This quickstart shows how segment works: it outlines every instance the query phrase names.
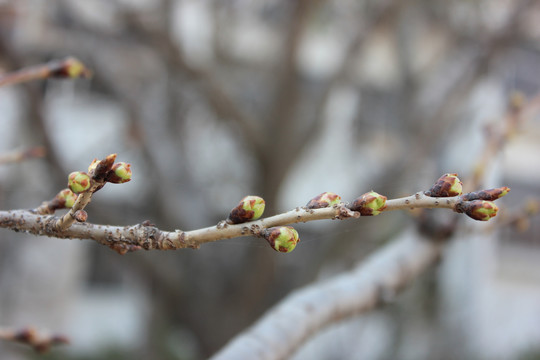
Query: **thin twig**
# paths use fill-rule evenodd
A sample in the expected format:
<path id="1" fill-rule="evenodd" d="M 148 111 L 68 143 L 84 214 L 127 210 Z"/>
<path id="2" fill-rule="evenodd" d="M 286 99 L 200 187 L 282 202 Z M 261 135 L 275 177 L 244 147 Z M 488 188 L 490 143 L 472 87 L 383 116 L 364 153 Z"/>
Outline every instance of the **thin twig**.
<path id="1" fill-rule="evenodd" d="M 76 220 L 75 214 L 79 211 L 84 209 L 90 202 L 93 194 L 96 190 L 103 186 L 104 182 L 99 182 L 92 179 L 91 182 L 90 189 L 83 193 L 79 194 L 76 201 L 70 210 L 62 217 L 56 220 L 54 227 L 57 231 L 62 231 L 70 227 Z"/>
<path id="2" fill-rule="evenodd" d="M 242 224 L 229 224 L 223 221 L 214 226 L 188 231 L 177 230 L 172 232 L 161 230 L 149 224 L 140 224 L 129 226 L 123 226 L 100 225 L 88 223 L 76 223 L 71 215 L 67 214 L 62 221 L 71 223 L 69 227 L 58 227 L 60 219 L 54 216 L 37 215 L 34 211 L 20 210 L 0 211 L 0 227 L 33 234 L 66 239 L 90 239 L 113 248 L 126 246 L 146 249 L 171 250 L 186 248 L 197 248 L 202 244 L 227 239 L 246 236 L 261 236 L 261 231 L 272 227 L 304 222 L 327 219 L 342 219 L 358 218 L 360 213 L 349 209 L 343 203 L 332 207 L 317 209 L 308 209 L 301 207 L 281 214 Z M 459 205 L 463 202 L 461 196 L 443 198 L 429 197 L 421 191 L 411 196 L 388 200 L 385 207 L 382 211 L 423 208 L 444 208 L 460 212 Z M 81 205 L 85 205 L 86 200 L 81 200 Z"/>
<path id="3" fill-rule="evenodd" d="M 141 20 L 135 16 L 126 19 L 131 27 L 132 32 L 140 36 L 140 39 L 156 50 L 165 57 L 171 66 L 185 74 L 193 80 L 199 82 L 201 92 L 217 115 L 233 121 L 238 124 L 238 130 L 243 133 L 242 139 L 247 142 L 258 157 L 264 156 L 262 140 L 262 132 L 256 118 L 254 118 L 240 107 L 227 92 L 225 88 L 215 80 L 215 77 L 206 70 L 202 68 L 198 68 L 188 63 L 184 54 L 172 38 L 170 33 L 145 26 Z"/>
<path id="4" fill-rule="evenodd" d="M 33 327 L 27 327 L 19 330 L 15 330 L 7 328 L 0 328 L 0 339 L 26 344 L 32 347 L 36 352 L 43 353 L 48 351 L 53 346 L 58 345 L 69 344 L 69 340 L 66 336 L 54 334 L 44 334 L 39 332 Z"/>
<path id="5" fill-rule="evenodd" d="M 42 64 L 21 69 L 13 72 L 0 75 L 0 87 L 10 85 L 45 79 L 53 77 L 62 78 L 68 78 L 82 77 L 89 78 L 91 75 L 91 71 L 84 66 L 80 61 L 74 58 L 69 57 L 62 60 L 55 60 Z"/>

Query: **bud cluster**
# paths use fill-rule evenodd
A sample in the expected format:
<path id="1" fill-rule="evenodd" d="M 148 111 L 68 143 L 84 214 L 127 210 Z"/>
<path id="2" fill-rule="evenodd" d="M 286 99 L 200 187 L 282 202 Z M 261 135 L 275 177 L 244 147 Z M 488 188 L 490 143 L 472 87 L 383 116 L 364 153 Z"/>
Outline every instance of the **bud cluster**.
<path id="1" fill-rule="evenodd" d="M 462 195 L 463 187 L 462 183 L 455 173 L 447 173 L 440 177 L 434 185 L 424 194 L 431 197 L 451 197 L 460 196 L 456 204 L 454 210 L 459 213 L 464 213 L 474 220 L 486 221 L 497 215 L 498 209 L 494 201 L 508 194 L 510 187 L 503 187 L 467 193 Z"/>
<path id="2" fill-rule="evenodd" d="M 115 163 L 116 158 L 116 154 L 110 154 L 105 159 L 101 160 L 94 159 L 89 166 L 88 171 L 92 176 L 95 179 L 117 184 L 125 183 L 130 181 L 132 177 L 131 165 L 127 163 L 123 162 L 119 162 Z"/>

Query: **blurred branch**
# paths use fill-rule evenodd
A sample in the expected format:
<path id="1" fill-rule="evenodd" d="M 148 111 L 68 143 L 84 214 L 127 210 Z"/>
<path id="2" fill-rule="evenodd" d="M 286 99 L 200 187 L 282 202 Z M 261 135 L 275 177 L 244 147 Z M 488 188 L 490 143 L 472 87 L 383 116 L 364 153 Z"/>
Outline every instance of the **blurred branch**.
<path id="1" fill-rule="evenodd" d="M 369 16 L 367 25 L 359 26 L 352 40 L 349 44 L 341 61 L 341 63 L 337 70 L 329 80 L 325 84 L 321 95 L 314 103 L 316 108 L 314 118 L 312 122 L 305 131 L 299 134 L 299 140 L 294 143 L 295 147 L 293 153 L 299 152 L 304 145 L 311 139 L 315 139 L 321 130 L 323 121 L 326 114 L 324 110 L 335 87 L 346 80 L 350 71 L 357 60 L 357 56 L 368 38 L 373 33 L 376 28 L 396 15 L 396 14 L 403 6 L 408 1 L 390 1 Z"/>
<path id="2" fill-rule="evenodd" d="M 456 113 L 471 95 L 471 92 L 485 74 L 490 65 L 502 54 L 517 43 L 522 15 L 527 11 L 530 0 L 522 0 L 514 4 L 505 24 L 494 34 L 480 42 L 455 34 L 453 41 L 457 44 L 465 43 L 465 46 L 456 46 L 455 54 L 446 57 L 450 61 L 443 61 L 435 73 L 444 78 L 448 78 L 448 69 L 455 60 L 456 54 L 465 53 L 471 57 L 465 70 L 438 96 L 436 101 L 431 101 L 426 113 L 416 113 L 412 115 L 417 121 L 419 130 L 415 134 L 415 138 L 423 140 L 411 142 L 406 162 L 400 157 L 387 167 L 388 171 L 384 173 L 385 178 L 405 178 L 404 172 L 417 172 L 427 158 L 437 152 L 444 143 L 443 137 L 450 132 L 459 118 Z M 424 91 L 433 91 L 430 87 L 424 85 Z"/>
<path id="3" fill-rule="evenodd" d="M 200 83 L 202 92 L 217 115 L 236 122 L 240 131 L 244 133 L 242 137 L 259 156 L 263 156 L 262 147 L 262 132 L 258 127 L 256 119 L 252 118 L 240 108 L 214 78 L 211 74 L 200 68 L 196 68 L 190 65 L 186 60 L 179 47 L 171 37 L 170 32 L 151 29 L 143 24 L 135 14 L 129 14 L 126 18 L 129 25 L 133 32 L 141 35 L 141 39 L 165 57 L 168 63 L 184 73 L 192 79 Z"/>
<path id="4" fill-rule="evenodd" d="M 26 98 L 23 115 L 21 121 L 27 128 L 29 134 L 31 134 L 31 142 L 43 144 L 46 152 L 46 159 L 52 167 L 51 173 L 56 177 L 60 174 L 64 173 L 47 127 L 45 124 L 43 98 L 34 85 L 26 82 L 22 82 L 22 87 Z M 64 78 L 67 76 L 84 76 L 92 73 L 88 68 L 75 58 L 69 57 L 63 60 L 52 61 L 41 65 L 37 65 L 26 69 L 36 69 L 29 72 L 35 72 L 34 75 L 46 76 L 47 74 L 57 76 Z M 23 66 L 23 60 L 17 52 L 5 34 L 0 33 L 0 53 L 4 61 L 12 68 L 18 68 Z M 11 77 L 10 84 L 14 83 L 13 75 L 17 78 L 16 74 L 26 71 L 24 69 L 3 75 Z M 25 81 L 31 79 L 26 76 Z M 37 71 L 41 67 L 43 71 Z"/>
<path id="5" fill-rule="evenodd" d="M 10 85 L 28 82 L 35 80 L 40 80 L 50 78 L 77 78 L 81 77 L 88 78 L 91 76 L 91 71 L 85 67 L 83 63 L 76 59 L 71 57 L 61 60 L 54 60 L 43 64 L 25 68 L 12 72 L 0 75 L 0 87 Z"/>
<path id="6" fill-rule="evenodd" d="M 497 229 L 511 227 L 515 228 L 518 232 L 525 232 L 530 228 L 531 224 L 532 218 L 536 216 L 540 213 L 540 199 L 536 198 L 529 198 L 525 203 L 525 204 L 511 210 L 505 212 L 503 216 L 494 224 L 492 224 L 492 229 Z"/>
<path id="7" fill-rule="evenodd" d="M 284 56 L 280 65 L 276 89 L 275 88 L 276 95 L 273 107 L 274 111 L 269 113 L 269 126 L 268 130 L 274 133 L 278 133 L 282 136 L 294 136 L 290 132 L 298 103 L 300 91 L 300 81 L 297 66 L 297 61 L 298 51 L 302 35 L 309 12 L 314 7 L 319 3 L 319 1 L 295 0 L 288 3 L 291 8 L 291 14 L 286 33 L 283 37 L 285 40 L 283 52 Z M 288 147 L 284 146 L 275 150 L 288 153 Z M 281 160 L 283 156 L 276 156 L 276 158 Z M 272 145 L 274 136 L 270 136 Z M 290 141 L 284 141 L 287 145 Z"/>
<path id="8" fill-rule="evenodd" d="M 383 248 L 354 270 L 323 282 L 316 283 L 296 291 L 289 295 L 250 328 L 236 337 L 211 359 L 216 360 L 241 359 L 288 359 L 308 339 L 323 328 L 333 323 L 371 310 L 378 305 L 393 300 L 397 293 L 408 285 L 430 266 L 438 260 L 445 243 L 428 241 L 417 236 L 405 236 Z"/>
<path id="9" fill-rule="evenodd" d="M 474 187 L 481 186 L 482 180 L 486 171 L 489 167 L 493 158 L 505 148 L 507 144 L 520 130 L 523 124 L 540 111 L 540 94 L 529 100 L 527 100 L 523 94 L 518 92 L 513 92 L 509 99 L 506 113 L 500 126 L 493 124 L 486 127 L 485 132 L 486 144 L 481 155 L 475 166 L 472 178 L 467 181 L 468 185 Z"/>
<path id="10" fill-rule="evenodd" d="M 31 346 L 36 352 L 43 353 L 48 351 L 53 346 L 69 344 L 69 340 L 65 335 L 51 334 L 44 334 L 39 332 L 33 327 L 27 327 L 19 330 L 15 330 L 7 328 L 0 328 L 0 339 L 25 344 Z"/>
<path id="11" fill-rule="evenodd" d="M 44 157 L 46 153 L 45 147 L 35 147 L 24 150 L 16 150 L 0 154 L 0 165 L 11 163 L 16 163 L 24 161 L 28 159 L 39 158 Z"/>

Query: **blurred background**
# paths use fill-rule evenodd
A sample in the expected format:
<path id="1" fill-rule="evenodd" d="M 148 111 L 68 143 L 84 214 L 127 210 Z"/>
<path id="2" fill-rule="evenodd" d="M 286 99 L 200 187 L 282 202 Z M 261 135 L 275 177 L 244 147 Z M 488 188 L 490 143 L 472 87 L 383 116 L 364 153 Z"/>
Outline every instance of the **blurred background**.
<path id="1" fill-rule="evenodd" d="M 70 55 L 81 59 L 94 73 L 92 80 L 51 80 L 0 88 L 0 152 L 45 145 L 47 157 L 0 167 L 0 208 L 35 208 L 65 186 L 67 174 L 111 153 L 132 164 L 133 180 L 126 184 L 105 186 L 88 206 L 89 222 L 127 226 L 149 220 L 163 230 L 189 230 L 216 224 L 247 194 L 263 196 L 268 216 L 303 205 L 323 191 L 334 191 L 348 201 L 371 189 L 394 198 L 428 188 L 444 172 L 459 172 L 467 191 L 506 185 L 513 191 L 499 203 L 501 215 L 486 225 L 443 211 L 390 213 L 351 221 L 320 221 L 296 226 L 302 241 L 292 254 L 275 253 L 261 238 L 241 238 L 204 245 L 198 250 L 137 252 L 122 256 L 90 241 L 49 239 L 0 230 L 0 325 L 17 328 L 32 325 L 70 336 L 72 345 L 52 350 L 44 359 L 206 359 L 295 288 L 346 270 L 404 233 L 452 240 L 440 265 L 428 272 L 392 304 L 324 330 L 299 350 L 294 359 L 540 359 L 540 229 L 533 202 L 540 192 L 540 119 L 537 114 L 540 88 L 540 2 L 511 0 L 341 0 L 337 1 L 297 0 L 84 0 L 0 0 L 0 71 L 6 72 Z M 38 357 L 23 346 L 0 342 L 1 359 L 30 359 Z"/>

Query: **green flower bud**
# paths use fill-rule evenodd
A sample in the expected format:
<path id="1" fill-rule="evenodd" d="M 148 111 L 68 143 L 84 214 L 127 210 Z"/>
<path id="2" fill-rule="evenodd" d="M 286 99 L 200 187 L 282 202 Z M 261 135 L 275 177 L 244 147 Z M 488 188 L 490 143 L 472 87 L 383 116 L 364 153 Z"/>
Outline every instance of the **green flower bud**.
<path id="1" fill-rule="evenodd" d="M 478 191 L 465 194 L 461 197 L 464 201 L 480 200 L 493 201 L 498 199 L 508 194 L 511 188 L 507 187 L 498 188 Z"/>
<path id="2" fill-rule="evenodd" d="M 118 162 L 113 165 L 111 170 L 110 170 L 105 178 L 105 180 L 109 182 L 118 184 L 128 182 L 131 180 L 132 176 L 131 165 L 127 163 L 123 162 Z"/>
<path id="3" fill-rule="evenodd" d="M 341 197 L 338 195 L 334 193 L 330 192 L 326 192 L 317 196 L 310 200 L 306 206 L 309 209 L 314 209 L 323 208 L 327 207 L 332 206 L 341 202 Z"/>
<path id="4" fill-rule="evenodd" d="M 64 189 L 58 193 L 56 197 L 58 198 L 60 203 L 64 202 L 63 203 L 63 207 L 66 208 L 71 208 L 74 204 L 77 199 L 78 195 L 77 195 L 69 189 Z"/>
<path id="5" fill-rule="evenodd" d="M 90 182 L 90 177 L 87 173 L 78 171 L 76 172 L 72 172 L 68 177 L 68 187 L 76 194 L 83 192 L 89 189 L 91 181 Z"/>
<path id="6" fill-rule="evenodd" d="M 297 231 L 293 227 L 289 226 L 282 226 L 280 227 L 274 227 L 266 229 L 262 232 L 263 237 L 267 240 L 273 249 L 280 252 L 291 252 L 295 248 L 297 244 L 300 240 Z"/>
<path id="7" fill-rule="evenodd" d="M 493 217 L 497 216 L 498 208 L 494 202 L 490 201 L 478 200 L 473 200 L 475 201 L 466 202 L 464 206 L 464 211 L 467 215 L 473 219 L 481 221 L 487 221 Z"/>
<path id="8" fill-rule="evenodd" d="M 373 191 L 364 194 L 354 200 L 350 207 L 351 210 L 360 212 L 361 216 L 374 216 L 380 214 L 386 207 L 386 203 L 387 197 L 379 194 Z"/>
<path id="9" fill-rule="evenodd" d="M 261 197 L 255 196 L 245 196 L 239 203 L 229 214 L 228 221 L 234 224 L 244 223 L 245 222 L 259 219 L 262 215 L 264 211 L 265 207 L 265 201 Z"/>
<path id="10" fill-rule="evenodd" d="M 425 193 L 427 196 L 434 197 L 451 197 L 461 195 L 463 190 L 462 183 L 455 172 L 452 174 L 448 173 L 439 178 L 435 184 Z"/>

